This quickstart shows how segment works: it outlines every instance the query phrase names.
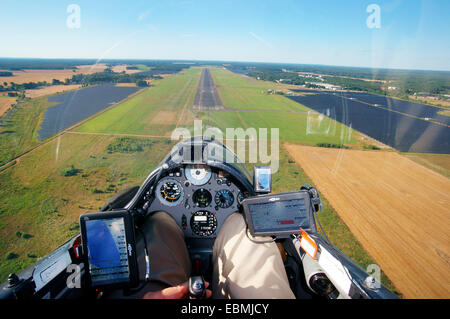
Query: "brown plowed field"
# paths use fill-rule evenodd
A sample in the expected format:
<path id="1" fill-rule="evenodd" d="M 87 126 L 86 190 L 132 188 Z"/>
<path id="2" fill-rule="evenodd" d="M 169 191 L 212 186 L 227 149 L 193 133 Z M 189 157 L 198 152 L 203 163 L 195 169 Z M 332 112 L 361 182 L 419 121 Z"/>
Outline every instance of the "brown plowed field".
<path id="1" fill-rule="evenodd" d="M 327 199 L 358 240 L 392 281 L 405 298 L 450 298 L 450 180 L 394 152 L 343 150 L 285 144 L 285 148 L 312 180 L 317 188 Z"/>

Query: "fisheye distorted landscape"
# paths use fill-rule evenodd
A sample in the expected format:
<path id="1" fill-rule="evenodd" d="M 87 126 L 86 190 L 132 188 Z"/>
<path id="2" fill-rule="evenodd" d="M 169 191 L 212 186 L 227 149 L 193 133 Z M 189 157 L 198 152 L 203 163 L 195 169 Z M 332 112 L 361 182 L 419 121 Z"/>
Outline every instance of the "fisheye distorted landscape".
<path id="1" fill-rule="evenodd" d="M 322 228 L 318 232 L 366 271 L 370 265 L 379 265 L 381 283 L 400 298 L 450 298 L 450 179 L 450 91 L 449 4 L 444 1 L 386 1 L 352 2 L 345 11 L 332 1 L 314 5 L 303 1 L 272 3 L 260 2 L 211 4 L 207 2 L 173 1 L 158 4 L 113 2 L 108 9 L 82 0 L 69 10 L 70 3 L 46 4 L 39 10 L 34 2 L 1 3 L 0 25 L 18 27 L 17 34 L 25 35 L 24 27 L 52 18 L 34 31 L 42 37 L 40 43 L 28 36 L 22 41 L 6 37 L 7 48 L 0 48 L 0 281 L 4 283 L 10 273 L 20 273 L 80 232 L 79 215 L 99 211 L 109 198 L 128 187 L 140 186 L 179 141 L 173 138 L 173 131 L 185 128 L 192 133 L 197 122 L 204 128 L 217 128 L 224 133 L 230 128 L 258 132 L 260 141 L 278 141 L 278 164 L 250 160 L 248 153 L 254 142 L 249 134 L 244 136 L 245 158 L 241 158 L 252 173 L 254 165 L 272 165 L 272 193 L 298 190 L 302 184 L 315 185 L 324 204 L 317 216 Z"/>

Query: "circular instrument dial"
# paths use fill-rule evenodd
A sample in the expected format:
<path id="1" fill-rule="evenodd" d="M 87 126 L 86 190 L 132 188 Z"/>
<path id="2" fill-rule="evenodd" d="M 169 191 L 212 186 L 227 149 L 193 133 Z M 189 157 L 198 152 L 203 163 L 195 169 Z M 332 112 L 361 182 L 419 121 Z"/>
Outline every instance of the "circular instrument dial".
<path id="1" fill-rule="evenodd" d="M 201 164 L 197 164 L 193 165 L 190 165 L 186 166 L 185 171 L 185 175 L 188 180 L 194 185 L 200 186 L 206 184 L 210 179 L 212 174 L 210 169 L 205 165 Z"/>
<path id="2" fill-rule="evenodd" d="M 157 196 L 160 200 L 163 203 L 170 206 L 176 206 L 183 197 L 183 189 L 181 185 L 178 181 L 174 180 L 166 180 L 161 182 L 160 182 L 157 188 Z"/>
<path id="3" fill-rule="evenodd" d="M 247 193 L 249 192 L 239 192 L 238 196 L 237 197 L 237 201 L 240 206 L 242 202 L 245 198 L 247 198 L 249 194 Z"/>
<path id="4" fill-rule="evenodd" d="M 193 195 L 192 198 L 194 205 L 198 207 L 205 207 L 209 206 L 212 200 L 212 196 L 210 192 L 208 190 L 201 188 L 197 190 L 196 190 Z"/>
<path id="5" fill-rule="evenodd" d="M 199 236 L 204 237 L 212 235 L 215 231 L 217 227 L 217 220 L 214 214 L 210 212 L 205 210 L 201 210 L 196 212 L 191 215 L 190 225 L 193 233 Z"/>
<path id="6" fill-rule="evenodd" d="M 215 194 L 215 198 L 214 199 L 217 206 L 221 208 L 228 208 L 233 205 L 234 201 L 234 196 L 232 192 L 226 189 L 222 189 Z"/>

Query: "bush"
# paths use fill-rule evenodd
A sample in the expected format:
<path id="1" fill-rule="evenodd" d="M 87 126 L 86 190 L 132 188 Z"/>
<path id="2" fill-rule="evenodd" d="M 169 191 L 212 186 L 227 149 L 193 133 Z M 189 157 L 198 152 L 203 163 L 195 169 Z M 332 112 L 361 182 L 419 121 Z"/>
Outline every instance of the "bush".
<path id="1" fill-rule="evenodd" d="M 69 227 L 70 232 L 71 231 L 76 230 L 78 230 L 80 227 L 79 223 L 73 222 Z"/>
<path id="2" fill-rule="evenodd" d="M 136 80 L 136 85 L 139 87 L 147 87 L 149 86 L 147 82 L 144 80 L 138 80 L 137 82 Z"/>
<path id="3" fill-rule="evenodd" d="M 33 235 L 26 233 L 25 232 L 22 236 L 22 238 L 27 239 L 29 239 L 33 237 Z"/>
<path id="4" fill-rule="evenodd" d="M 116 185 L 114 184 L 109 184 L 106 189 L 107 192 L 115 191 L 116 187 Z"/>
<path id="5" fill-rule="evenodd" d="M 317 143 L 316 146 L 330 148 L 339 148 L 348 149 L 348 147 L 344 145 L 340 144 L 324 143 Z"/>
<path id="6" fill-rule="evenodd" d="M 74 167 L 74 165 L 71 165 L 70 168 L 63 170 L 59 173 L 63 176 L 67 177 L 72 176 L 76 176 L 79 172 L 80 174 L 81 170 Z"/>
<path id="7" fill-rule="evenodd" d="M 380 150 L 380 148 L 374 145 L 364 145 L 364 149 L 371 150 Z"/>
<path id="8" fill-rule="evenodd" d="M 144 147 L 151 147 L 152 141 L 144 139 L 133 138 L 126 137 L 116 138 L 112 143 L 107 146 L 107 153 L 113 153 L 117 152 L 122 153 L 129 153 L 142 152 L 144 149 Z"/>
<path id="9" fill-rule="evenodd" d="M 11 252 L 7 254 L 6 259 L 9 260 L 15 259 L 19 257 L 19 255 L 13 252 Z"/>

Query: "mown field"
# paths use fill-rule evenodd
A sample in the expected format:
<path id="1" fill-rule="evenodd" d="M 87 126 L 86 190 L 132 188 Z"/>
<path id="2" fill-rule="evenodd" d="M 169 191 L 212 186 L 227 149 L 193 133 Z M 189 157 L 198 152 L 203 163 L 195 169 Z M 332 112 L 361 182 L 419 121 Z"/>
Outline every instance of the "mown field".
<path id="1" fill-rule="evenodd" d="M 0 166 L 6 163 L 16 156 L 38 145 L 37 132 L 44 113 L 48 107 L 57 104 L 47 102 L 47 97 L 40 97 L 33 99 L 25 99 L 16 109 L 13 114 L 0 128 Z"/>
<path id="2" fill-rule="evenodd" d="M 203 111 L 197 112 L 207 125 L 218 127 L 222 129 L 240 127 L 246 129 L 250 127 L 259 130 L 259 128 L 267 128 L 270 134 L 270 128 L 279 128 L 280 139 L 284 141 L 297 142 L 308 145 L 315 145 L 319 143 L 327 143 L 339 145 L 344 144 L 355 147 L 360 144 L 361 137 L 357 132 L 342 124 L 324 117 L 300 104 L 293 101 L 282 95 L 274 94 L 267 94 L 267 89 L 282 90 L 287 90 L 288 86 L 284 85 L 277 85 L 271 82 L 257 81 L 248 79 L 224 69 L 212 68 L 211 72 L 218 90 L 219 95 L 225 107 L 237 110 Z"/>
<path id="3" fill-rule="evenodd" d="M 145 90 L 144 92 L 114 108 L 98 116 L 82 125 L 76 130 L 77 132 L 104 133 L 141 134 L 147 135 L 170 136 L 171 131 L 177 126 L 179 117 L 187 111 L 187 106 L 191 106 L 193 103 L 200 76 L 200 69 L 196 68 L 191 68 L 171 76 L 164 80 L 155 81 L 154 86 Z"/>
<path id="4" fill-rule="evenodd" d="M 320 132 L 324 123 L 335 128 L 327 133 L 308 134 L 306 130 L 309 109 L 280 95 L 268 95 L 265 91 L 269 88 L 277 89 L 272 83 L 250 80 L 225 70 L 215 68 L 211 70 L 225 107 L 251 111 L 204 111 L 192 113 L 191 109 L 200 77 L 201 68 L 191 68 L 155 82 L 154 86 L 89 120 L 71 132 L 67 133 L 36 149 L 18 160 L 17 164 L 0 173 L 0 281 L 4 280 L 10 271 L 19 271 L 24 267 L 33 263 L 79 231 L 77 224 L 79 215 L 88 211 L 97 210 L 108 198 L 121 189 L 133 185 L 140 184 L 171 148 L 170 133 L 175 127 L 191 127 L 195 116 L 202 119 L 204 124 L 223 128 L 280 128 L 280 138 L 282 142 L 286 141 L 310 145 L 320 143 L 345 144 L 352 148 L 362 147 L 358 134 L 337 123 L 327 122 L 315 124 Z M 330 240 L 364 268 L 374 262 L 324 198 L 324 208 L 319 218 Z M 11 145 L 21 145 L 19 149 L 24 150 L 38 144 L 35 138 L 39 115 L 47 106 L 42 98 L 29 100 L 21 112 L 23 120 L 10 123 L 8 136 L 16 136 L 17 142 L 7 139 L 0 142 L 9 147 L 8 153 L 1 154 L 5 159 L 20 151 L 11 150 Z M 283 148 L 280 142 L 280 169 L 273 177 L 273 188 L 275 192 L 298 189 L 303 183 L 313 183 Z M 117 146 L 125 137 L 132 146 L 119 152 Z M 391 283 L 383 276 L 383 283 L 394 289 Z M 261 110 L 281 110 L 281 113 L 254 111 Z M 248 163 L 249 170 L 256 163 Z M 282 113 L 292 111 L 305 113 Z M 310 121 L 318 121 L 317 116 Z"/>
<path id="5" fill-rule="evenodd" d="M 287 91 L 288 86 L 270 82 L 256 81 L 231 72 L 225 69 L 211 68 L 211 72 L 223 104 L 228 107 L 233 109 L 260 110 L 300 111 L 307 111 L 310 110 L 297 103 L 285 98 L 284 96 L 276 94 L 269 95 L 268 90 L 280 90 Z"/>

